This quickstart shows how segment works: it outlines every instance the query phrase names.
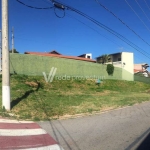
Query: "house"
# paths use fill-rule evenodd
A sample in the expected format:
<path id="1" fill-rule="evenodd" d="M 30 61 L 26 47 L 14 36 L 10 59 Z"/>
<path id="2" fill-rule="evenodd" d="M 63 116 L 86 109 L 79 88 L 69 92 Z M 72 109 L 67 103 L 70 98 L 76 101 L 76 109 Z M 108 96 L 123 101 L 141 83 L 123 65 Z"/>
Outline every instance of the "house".
<path id="1" fill-rule="evenodd" d="M 90 53 L 86 54 L 84 54 L 77 56 L 79 57 L 92 59 L 92 54 Z"/>
<path id="2" fill-rule="evenodd" d="M 109 56 L 108 62 L 105 64 L 112 64 L 116 67 L 122 68 L 133 74 L 133 53 L 129 52 L 118 52 L 120 53 L 115 53 L 107 55 Z M 98 62 L 103 63 L 101 62 L 102 56 L 101 56 L 96 58 L 96 62 Z"/>
<path id="3" fill-rule="evenodd" d="M 133 82 L 133 78 L 134 70 L 133 72 L 134 68 L 134 64 L 133 66 L 134 62 L 133 53 L 129 52 L 119 52 L 117 53 L 109 54 L 108 62 L 104 64 L 112 64 L 116 67 L 122 68 L 122 79 L 127 80 L 132 80 Z M 102 56 L 96 58 L 96 62 L 102 63 Z"/>
<path id="4" fill-rule="evenodd" d="M 149 75 L 149 73 L 147 69 L 149 66 L 147 63 L 143 63 L 141 64 L 134 64 L 134 74 L 141 74 L 146 77 L 150 76 Z"/>
<path id="5" fill-rule="evenodd" d="M 70 56 L 63 55 L 58 52 L 55 50 L 45 53 L 41 52 L 25 52 L 25 54 L 35 55 L 42 56 L 56 57 L 59 58 L 71 59 L 83 61 L 91 62 L 96 63 L 96 60 L 91 59 L 84 57 Z"/>

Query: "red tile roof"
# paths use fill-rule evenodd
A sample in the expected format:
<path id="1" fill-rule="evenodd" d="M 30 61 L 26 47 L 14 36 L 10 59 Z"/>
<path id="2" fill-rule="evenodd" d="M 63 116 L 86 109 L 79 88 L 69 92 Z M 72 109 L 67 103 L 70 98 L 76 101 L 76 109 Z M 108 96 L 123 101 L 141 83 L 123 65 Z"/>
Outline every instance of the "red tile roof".
<path id="1" fill-rule="evenodd" d="M 54 54 L 47 53 L 37 52 L 25 52 L 25 54 L 29 54 L 42 56 L 46 56 L 55 57 L 62 58 L 71 59 L 85 61 L 97 63 L 95 62 L 97 61 L 92 59 L 79 57 L 73 56 L 69 56 Z"/>

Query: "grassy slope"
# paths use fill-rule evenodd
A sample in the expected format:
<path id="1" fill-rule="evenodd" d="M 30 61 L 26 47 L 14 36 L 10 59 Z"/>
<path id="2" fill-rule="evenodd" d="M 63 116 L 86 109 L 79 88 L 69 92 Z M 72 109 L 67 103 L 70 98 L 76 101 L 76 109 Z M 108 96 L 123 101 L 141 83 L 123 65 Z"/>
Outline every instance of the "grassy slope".
<path id="1" fill-rule="evenodd" d="M 33 77 L 13 75 L 11 77 L 11 90 L 12 108 L 11 113 L 17 114 L 19 119 L 29 119 L 38 120 L 43 119 L 58 118 L 64 115 L 73 115 L 83 113 L 91 113 L 97 111 L 102 111 L 118 107 L 120 107 L 137 103 L 150 100 L 149 95 L 150 97 L 150 84 L 145 84 L 141 82 L 134 82 L 114 80 L 106 80 L 99 86 L 95 85 L 95 80 L 86 80 L 62 81 L 55 80 L 51 83 L 46 83 L 43 77 Z M 0 107 L 1 113 L 3 111 Z M 1 100 L 0 103 L 1 106 Z"/>

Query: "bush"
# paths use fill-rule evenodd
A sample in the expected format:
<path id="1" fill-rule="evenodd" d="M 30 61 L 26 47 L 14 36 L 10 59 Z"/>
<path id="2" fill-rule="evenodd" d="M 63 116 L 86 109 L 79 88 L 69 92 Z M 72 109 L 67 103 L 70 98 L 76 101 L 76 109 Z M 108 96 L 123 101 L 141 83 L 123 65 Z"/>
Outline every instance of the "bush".
<path id="1" fill-rule="evenodd" d="M 109 75 L 113 75 L 114 69 L 114 68 L 113 64 L 107 64 L 107 69 L 106 70 L 108 74 Z"/>

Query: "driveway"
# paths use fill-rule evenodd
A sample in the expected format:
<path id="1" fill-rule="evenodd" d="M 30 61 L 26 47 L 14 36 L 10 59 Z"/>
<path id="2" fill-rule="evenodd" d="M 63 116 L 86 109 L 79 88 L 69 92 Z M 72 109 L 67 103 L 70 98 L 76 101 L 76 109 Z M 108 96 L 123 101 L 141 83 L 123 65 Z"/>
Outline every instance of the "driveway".
<path id="1" fill-rule="evenodd" d="M 38 124 L 50 134 L 65 150 L 126 150 L 135 149 L 143 140 L 148 134 L 150 129 L 150 102 L 144 102 L 146 103 L 139 104 L 132 106 L 103 113 L 95 115 L 87 116 L 73 119 L 59 120 L 50 121 L 42 122 L 38 122 Z"/>

